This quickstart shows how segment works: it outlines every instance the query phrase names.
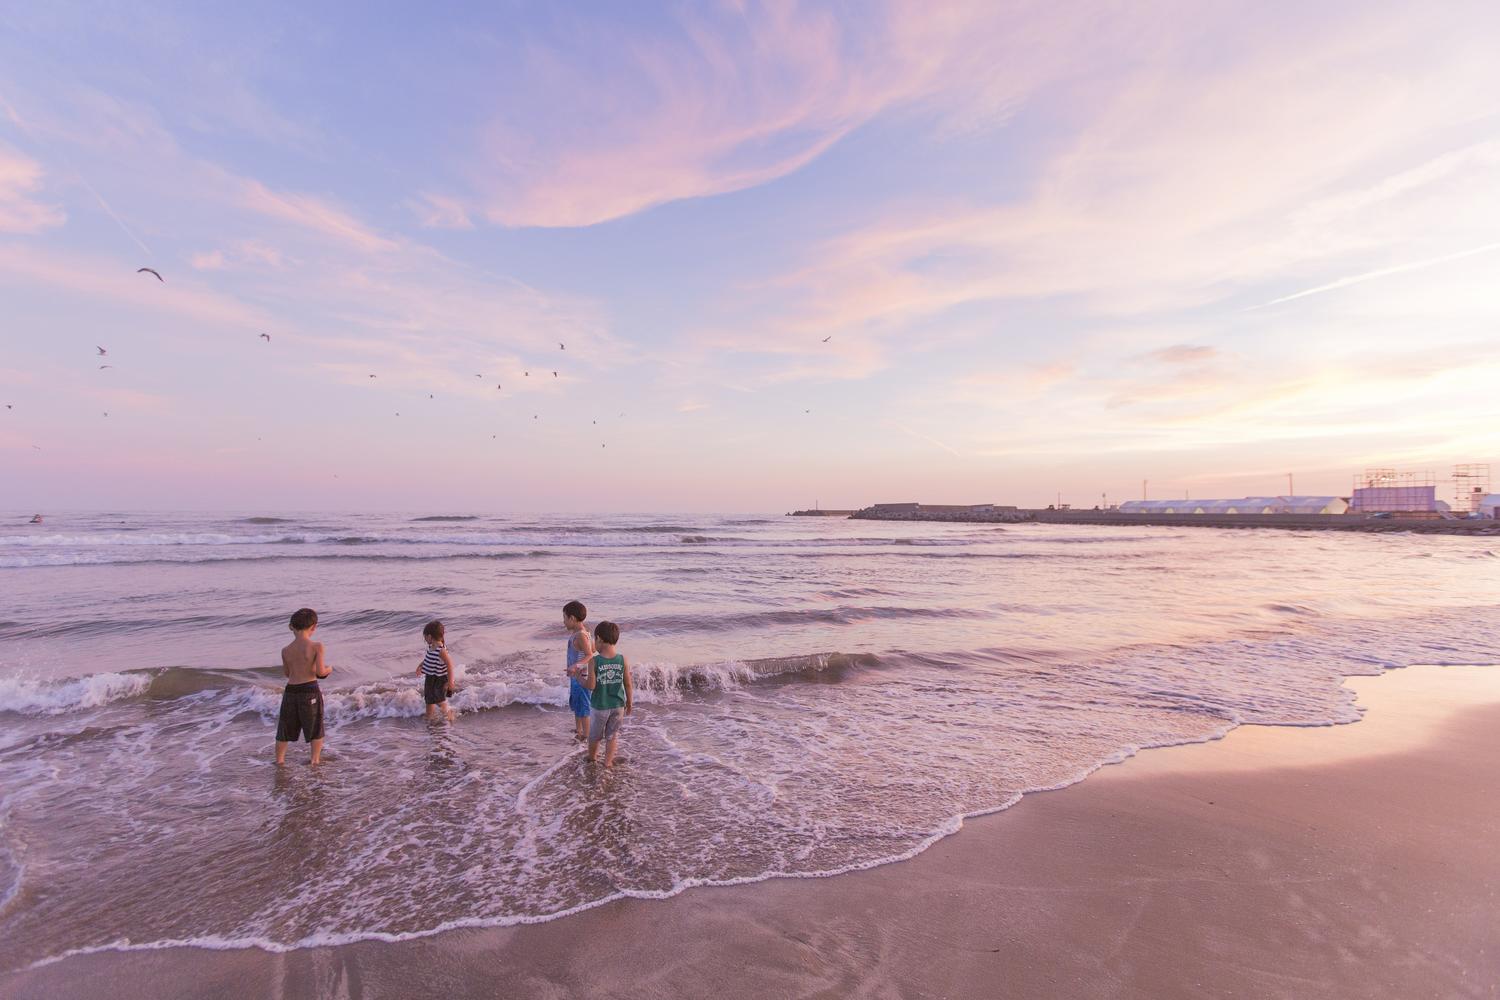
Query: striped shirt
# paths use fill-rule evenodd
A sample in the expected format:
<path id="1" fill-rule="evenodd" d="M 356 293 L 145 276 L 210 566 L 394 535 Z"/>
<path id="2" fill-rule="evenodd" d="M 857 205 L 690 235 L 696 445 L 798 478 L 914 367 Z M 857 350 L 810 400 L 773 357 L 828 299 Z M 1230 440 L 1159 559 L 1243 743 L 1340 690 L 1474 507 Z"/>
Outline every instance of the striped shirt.
<path id="1" fill-rule="evenodd" d="M 446 676 L 448 669 L 442 658 L 443 644 L 433 647 L 429 647 L 420 665 L 421 672 L 427 676 Z"/>

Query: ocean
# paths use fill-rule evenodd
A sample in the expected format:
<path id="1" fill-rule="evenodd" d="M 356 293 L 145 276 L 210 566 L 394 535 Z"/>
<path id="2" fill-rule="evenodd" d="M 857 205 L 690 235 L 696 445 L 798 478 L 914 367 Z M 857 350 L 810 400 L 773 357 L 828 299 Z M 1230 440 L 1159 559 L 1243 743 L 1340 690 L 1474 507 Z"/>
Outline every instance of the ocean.
<path id="1" fill-rule="evenodd" d="M 764 515 L 498 516 L 436 511 L 398 514 L 57 514 L 34 526 L 18 511 L 0 521 L 0 970 L 82 952 L 171 946 L 293 948 L 555 919 L 621 896 L 665 897 L 697 885 L 827 876 L 913 857 L 973 816 L 1013 806 L 1026 792 L 1066 786 L 1143 748 L 1217 739 L 1238 724 L 1318 726 L 1355 722 L 1360 714 L 1341 678 L 1415 664 L 1493 663 L 1500 659 L 1500 560 L 1492 538 L 1200 529 L 891 523 Z M 572 598 L 619 625 L 639 690 L 613 773 L 586 764 L 568 713 L 561 606 Z M 311 769 L 299 743 L 279 770 L 272 756 L 287 617 L 301 605 L 317 608 L 334 675 L 325 682 L 329 725 L 322 768 Z M 424 721 L 419 677 L 423 623 L 440 617 L 460 672 L 456 723 Z"/>

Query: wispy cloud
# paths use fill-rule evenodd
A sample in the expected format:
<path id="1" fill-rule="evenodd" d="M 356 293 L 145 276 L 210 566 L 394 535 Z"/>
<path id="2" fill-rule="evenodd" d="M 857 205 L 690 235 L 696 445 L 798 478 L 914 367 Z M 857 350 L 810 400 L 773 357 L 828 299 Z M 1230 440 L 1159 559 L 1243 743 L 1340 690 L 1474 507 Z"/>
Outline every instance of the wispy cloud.
<path id="1" fill-rule="evenodd" d="M 562 38 L 530 38 L 518 53 L 535 88 L 525 99 L 510 99 L 485 127 L 469 172 L 474 191 L 441 199 L 452 205 L 467 201 L 492 222 L 510 226 L 588 226 L 675 201 L 744 190 L 795 173 L 824 154 L 844 137 L 882 113 L 940 101 L 934 116 L 950 132 L 965 132 L 1001 121 L 1022 95 L 1059 73 L 1063 60 L 1041 56 L 1051 45 L 1077 54 L 1088 50 L 1088 17 L 1060 10 L 998 9 L 986 3 L 951 3 L 939 11 L 902 2 L 865 3 L 854 18 L 797 2 L 751 2 L 720 6 L 681 7 L 669 28 L 647 34 L 631 23 L 568 23 Z M 446 207 L 428 214 L 436 221 L 459 217 Z"/>
<path id="2" fill-rule="evenodd" d="M 314 195 L 273 191 L 257 180 L 244 181 L 243 202 L 250 210 L 300 226 L 367 252 L 391 251 L 397 247 L 397 243 L 376 233 L 358 221 L 349 213 Z"/>
<path id="3" fill-rule="evenodd" d="M 1211 346 L 1197 345 L 1173 345 L 1147 353 L 1142 356 L 1144 360 L 1171 365 L 1178 365 L 1200 363 L 1215 360 L 1219 355 L 1219 350 Z"/>
<path id="4" fill-rule="evenodd" d="M 43 172 L 40 164 L 10 148 L 0 145 L 0 233 L 33 233 L 61 225 L 66 221 L 66 214 L 60 206 L 37 200 L 36 195 L 41 190 Z"/>

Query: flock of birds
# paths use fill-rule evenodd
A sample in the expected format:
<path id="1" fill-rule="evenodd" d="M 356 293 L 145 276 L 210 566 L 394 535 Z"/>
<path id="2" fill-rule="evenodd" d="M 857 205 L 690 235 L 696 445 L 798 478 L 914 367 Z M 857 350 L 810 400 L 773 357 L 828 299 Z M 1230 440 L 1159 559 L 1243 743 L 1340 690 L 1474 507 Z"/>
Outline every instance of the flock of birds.
<path id="1" fill-rule="evenodd" d="M 164 278 L 155 268 L 143 266 L 137 269 L 136 274 L 148 274 L 155 277 L 157 281 L 164 284 Z M 108 351 L 104 346 L 96 345 L 97 358 L 108 358 Z M 260 332 L 257 337 L 271 343 L 272 337 L 268 332 Z M 109 363 L 100 363 L 97 369 L 101 370 L 112 369 L 113 365 Z M 558 341 L 559 351 L 566 351 L 565 342 Z M 829 335 L 822 338 L 821 342 L 826 344 L 833 338 Z M 485 380 L 483 373 L 475 373 L 475 379 Z M 503 391 L 503 383 L 496 382 L 496 390 Z M 551 373 L 555 380 L 559 375 L 558 370 L 552 370 Z M 13 404 L 6 403 L 6 410 L 14 410 Z M 376 373 L 370 373 L 367 378 L 374 379 L 378 377 Z M 529 370 L 523 370 L 523 377 L 529 378 Z M 598 419 L 592 419 L 592 424 L 597 427 Z M 539 420 L 539 414 L 533 414 L 533 420 Z M 32 449 L 41 450 L 40 446 L 34 444 Z M 435 394 L 429 393 L 429 399 L 435 399 Z M 107 418 L 109 411 L 103 411 L 103 416 Z M 810 414 L 811 409 L 805 409 L 804 414 Z M 622 411 L 619 416 L 623 418 L 627 415 Z M 606 447 L 605 443 L 600 443 L 601 449 Z M 394 416 L 400 417 L 401 413 L 397 411 Z M 499 436 L 492 433 L 492 440 Z"/>

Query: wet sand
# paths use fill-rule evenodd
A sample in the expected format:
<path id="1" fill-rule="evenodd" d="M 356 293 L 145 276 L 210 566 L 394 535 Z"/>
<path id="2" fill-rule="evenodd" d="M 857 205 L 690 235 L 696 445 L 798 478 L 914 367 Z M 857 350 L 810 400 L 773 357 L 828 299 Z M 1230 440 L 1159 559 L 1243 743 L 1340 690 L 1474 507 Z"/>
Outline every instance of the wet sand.
<path id="1" fill-rule="evenodd" d="M 645 997 L 1343 997 L 1500 997 L 1500 668 L 1417 668 L 1350 682 L 1369 711 L 1357 725 L 1315 729 L 1242 727 L 1219 743 L 1149 751 L 1066 790 L 1033 795 L 1008 812 L 977 819 L 912 861 L 834 878 L 691 890 L 668 901 L 622 901 L 551 923 L 503 929 L 461 930 L 404 943 L 371 942 L 285 954 L 187 949 L 82 956 L 0 978 L 0 994 L 9 997 L 424 997 L 428 996 Z"/>

